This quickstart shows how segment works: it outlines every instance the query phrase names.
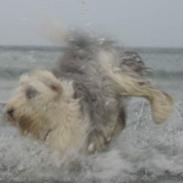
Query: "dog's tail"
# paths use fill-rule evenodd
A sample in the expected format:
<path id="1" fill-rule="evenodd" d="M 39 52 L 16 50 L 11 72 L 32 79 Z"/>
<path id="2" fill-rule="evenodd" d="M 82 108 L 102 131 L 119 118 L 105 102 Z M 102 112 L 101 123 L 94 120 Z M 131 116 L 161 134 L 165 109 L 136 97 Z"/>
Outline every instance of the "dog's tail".
<path id="1" fill-rule="evenodd" d="M 101 51 L 99 55 L 99 60 L 102 66 L 106 73 L 106 76 L 110 78 L 110 80 L 112 80 L 111 84 L 113 85 L 112 87 L 116 89 L 117 93 L 118 93 L 122 96 L 140 97 L 144 97 L 145 98 L 150 102 L 152 111 L 152 115 L 154 120 L 157 124 L 159 124 L 163 122 L 168 118 L 171 113 L 173 106 L 173 101 L 172 97 L 168 94 L 156 88 L 155 88 L 148 82 L 134 72 L 124 72 L 113 64 L 116 58 L 114 58 L 112 53 L 104 51 Z"/>

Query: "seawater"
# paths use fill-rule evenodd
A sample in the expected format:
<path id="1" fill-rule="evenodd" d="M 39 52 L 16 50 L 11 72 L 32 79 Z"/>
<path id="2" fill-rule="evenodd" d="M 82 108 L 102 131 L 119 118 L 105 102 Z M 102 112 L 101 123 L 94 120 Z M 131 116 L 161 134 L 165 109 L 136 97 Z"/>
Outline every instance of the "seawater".
<path id="1" fill-rule="evenodd" d="M 174 107 L 174 111 L 170 118 L 163 125 L 155 125 L 151 118 L 149 105 L 144 99 L 132 99 L 128 106 L 128 114 L 127 127 L 113 143 L 107 152 L 85 157 L 81 155 L 76 155 L 80 165 L 73 168 L 64 165 L 64 157 L 57 152 L 52 151 L 37 141 L 28 137 L 22 137 L 15 128 L 4 122 L 3 115 L 3 108 L 1 104 L 0 113 L 1 117 L 0 124 L 0 182 L 74 182 L 83 183 L 87 182 L 91 183 L 95 182 L 110 183 L 179 183 L 183 182 L 183 97 L 182 93 L 183 89 L 183 49 L 137 49 L 147 66 L 151 68 L 152 73 L 149 77 L 155 85 L 170 93 L 174 98 L 175 102 Z M 0 47 L 0 102 L 6 102 L 13 93 L 18 81 L 20 75 L 34 69 L 50 69 L 54 67 L 61 54 L 61 49 L 33 48 L 6 48 Z"/>

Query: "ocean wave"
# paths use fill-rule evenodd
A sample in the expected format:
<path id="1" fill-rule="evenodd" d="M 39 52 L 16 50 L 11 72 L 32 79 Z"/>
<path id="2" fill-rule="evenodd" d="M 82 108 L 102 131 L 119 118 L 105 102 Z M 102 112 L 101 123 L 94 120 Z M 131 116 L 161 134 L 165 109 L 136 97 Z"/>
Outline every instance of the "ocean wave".
<path id="1" fill-rule="evenodd" d="M 148 103 L 139 99 L 131 101 L 128 107 L 129 117 L 126 128 L 117 139 L 114 140 L 109 150 L 103 153 L 96 154 L 89 156 L 84 156 L 76 153 L 72 155 L 78 160 L 73 164 L 67 165 L 63 156 L 57 152 L 52 151 L 43 144 L 28 137 L 22 137 L 15 128 L 8 125 L 4 125 L 4 119 L 0 124 L 1 125 L 0 132 L 0 175 L 1 181 L 10 182 L 78 182 L 84 183 L 85 182 L 91 183 L 95 182 L 108 183 L 112 182 L 117 183 L 155 183 L 166 182 L 176 183 L 183 180 L 183 157 L 182 153 L 183 147 L 183 128 L 181 127 L 181 123 L 182 118 L 179 113 L 175 109 L 174 113 L 166 123 L 160 126 L 155 125 L 151 119 L 150 110 Z M 176 104 L 176 107 L 182 107 L 182 104 Z"/>
<path id="2" fill-rule="evenodd" d="M 24 73 L 28 72 L 30 69 L 26 68 L 20 68 L 16 67 L 10 68 L 12 67 L 6 68 L 4 68 L 0 67 L 0 78 L 3 79 L 16 79 L 21 75 Z"/>

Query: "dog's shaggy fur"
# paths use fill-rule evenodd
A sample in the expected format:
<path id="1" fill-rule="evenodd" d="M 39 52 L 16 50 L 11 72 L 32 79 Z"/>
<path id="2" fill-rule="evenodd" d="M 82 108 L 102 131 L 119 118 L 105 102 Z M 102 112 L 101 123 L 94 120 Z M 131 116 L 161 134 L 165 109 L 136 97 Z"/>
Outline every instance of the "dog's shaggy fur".
<path id="1" fill-rule="evenodd" d="M 160 123 L 166 120 L 171 112 L 172 108 L 172 98 L 166 93 L 155 88 L 144 78 L 145 66 L 138 54 L 133 52 L 128 52 L 112 42 L 107 40 L 103 40 L 80 34 L 72 34 L 67 40 L 67 46 L 59 63 L 59 66 L 51 72 L 49 71 L 34 71 L 31 73 L 23 76 L 20 80 L 20 85 L 15 96 L 7 103 L 6 110 L 7 115 L 10 121 L 19 127 L 23 134 L 30 133 L 35 137 L 44 141 L 53 147 L 63 152 L 77 149 L 86 152 L 92 152 L 104 150 L 107 146 L 113 137 L 120 133 L 125 126 L 126 122 L 126 114 L 125 110 L 126 102 L 129 97 L 145 97 L 150 103 L 152 110 L 153 117 L 156 123 Z"/>

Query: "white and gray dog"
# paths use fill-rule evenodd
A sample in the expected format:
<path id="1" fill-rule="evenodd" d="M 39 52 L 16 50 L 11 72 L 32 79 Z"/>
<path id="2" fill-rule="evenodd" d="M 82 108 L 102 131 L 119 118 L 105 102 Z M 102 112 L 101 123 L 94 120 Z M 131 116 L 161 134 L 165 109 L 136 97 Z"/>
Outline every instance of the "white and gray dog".
<path id="1" fill-rule="evenodd" d="M 78 149 L 82 151 L 91 153 L 104 150 L 113 138 L 120 133 L 126 124 L 126 112 L 125 108 L 128 97 L 142 97 L 147 99 L 151 106 L 153 119 L 156 123 L 160 123 L 166 120 L 170 114 L 172 109 L 172 98 L 166 93 L 152 86 L 145 78 L 146 67 L 142 61 L 141 57 L 137 53 L 125 50 L 113 41 L 107 40 L 103 40 L 80 33 L 72 33 L 66 38 L 67 45 L 64 51 L 57 67 L 51 71 L 40 70 L 32 72 L 22 76 L 20 80 L 20 84 L 14 97 L 10 99 L 6 106 L 6 115 L 9 121 L 18 127 L 23 134 L 29 134 L 45 142 L 55 149 L 65 152 L 69 150 Z"/>

